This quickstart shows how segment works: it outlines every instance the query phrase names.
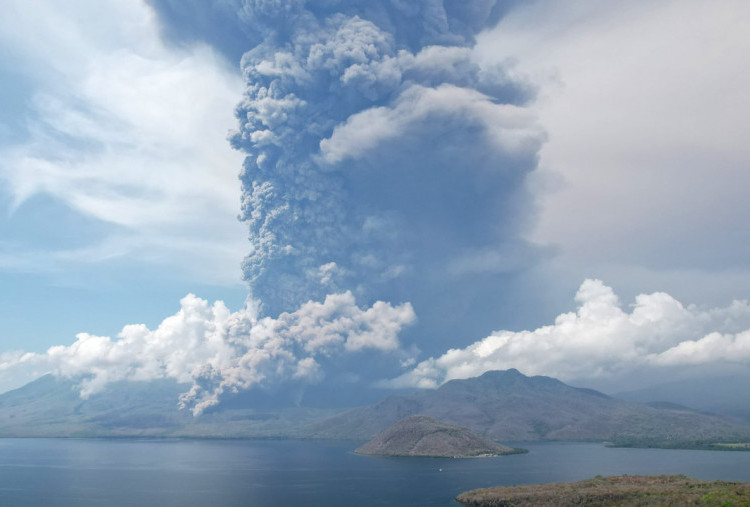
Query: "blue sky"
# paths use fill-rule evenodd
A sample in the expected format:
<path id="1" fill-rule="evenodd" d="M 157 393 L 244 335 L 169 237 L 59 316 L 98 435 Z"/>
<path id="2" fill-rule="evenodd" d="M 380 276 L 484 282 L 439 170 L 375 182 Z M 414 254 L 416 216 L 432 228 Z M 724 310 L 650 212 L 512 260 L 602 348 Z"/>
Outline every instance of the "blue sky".
<path id="1" fill-rule="evenodd" d="M 1 254 L 3 343 L 6 349 L 41 350 L 81 331 L 115 334 L 127 321 L 155 324 L 174 310 L 178 298 L 193 290 L 241 307 L 246 292 L 240 279 L 239 262 L 247 246 L 242 227 L 235 219 L 239 197 L 236 175 L 241 156 L 229 149 L 224 137 L 233 124 L 232 109 L 241 88 L 237 70 L 208 48 L 181 51 L 162 44 L 157 21 L 148 6 L 115 2 L 97 5 L 81 1 L 60 6 L 54 2 L 11 3 L 1 29 L 3 111 L 0 123 L 2 230 Z M 48 309 L 45 318 L 38 314 L 42 308 Z"/>
<path id="2" fill-rule="evenodd" d="M 742 63 L 750 45 L 745 29 L 750 7 L 739 1 L 532 2 L 372 1 L 117 1 L 39 2 L 11 2 L 0 25 L 0 263 L 3 385 L 11 386 L 45 371 L 85 376 L 91 390 L 119 378 L 171 377 L 194 385 L 186 404 L 199 412 L 229 391 L 277 382 L 431 387 L 445 380 L 506 366 L 604 387 L 632 378 L 692 375 L 729 367 L 744 372 L 750 353 L 747 300 L 750 280 L 747 189 L 750 148 L 744 123 L 750 108 L 750 74 Z"/>

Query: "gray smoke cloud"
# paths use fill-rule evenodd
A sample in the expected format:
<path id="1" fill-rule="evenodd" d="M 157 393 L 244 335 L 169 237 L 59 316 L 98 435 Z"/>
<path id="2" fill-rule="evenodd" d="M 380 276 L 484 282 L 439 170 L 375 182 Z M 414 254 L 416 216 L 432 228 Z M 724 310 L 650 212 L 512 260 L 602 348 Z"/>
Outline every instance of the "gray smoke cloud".
<path id="1" fill-rule="evenodd" d="M 718 368 L 750 362 L 750 306 L 745 300 L 709 310 L 682 304 L 667 293 L 639 294 L 630 309 L 623 309 L 614 291 L 598 280 L 586 280 L 576 295 L 577 310 L 559 315 L 553 324 L 519 332 L 503 321 L 503 301 L 524 296 L 512 285 L 539 259 L 540 251 L 523 240 L 535 213 L 526 183 L 546 136 L 526 106 L 534 91 L 516 78 L 510 63 L 482 65 L 473 48 L 478 33 L 496 24 L 514 2 L 487 0 L 149 0 L 168 41 L 179 45 L 177 62 L 196 57 L 198 73 L 225 75 L 217 50 L 241 62 L 245 91 L 236 113 L 239 124 L 230 141 L 247 155 L 242 170 L 242 221 L 248 225 L 250 244 L 243 271 L 252 291 L 246 307 L 236 312 L 188 294 L 177 311 L 152 330 L 144 325 L 126 325 L 116 337 L 79 334 L 72 345 L 51 347 L 45 353 L 0 353 L 0 380 L 25 370 L 30 378 L 47 372 L 78 379 L 83 398 L 121 380 L 172 379 L 187 386 L 178 403 L 198 416 L 240 391 L 268 388 L 275 395 L 284 391 L 340 393 L 353 386 L 357 403 L 363 402 L 363 384 L 390 387 L 434 387 L 446 381 L 511 367 L 570 380 L 632 378 L 647 370 L 709 366 Z M 93 80 L 94 104 L 109 105 L 114 91 L 162 101 L 149 78 L 138 95 L 120 77 L 141 69 L 142 57 L 127 61 L 117 54 L 118 73 Z M 183 100 L 171 106 L 187 116 L 164 114 L 164 121 L 132 139 L 154 140 L 177 122 L 194 116 Z M 142 39 L 161 56 L 176 48 L 159 46 L 149 23 Z M 177 199 L 196 221 L 204 220 L 194 199 Z M 140 206 L 133 216 L 151 220 L 158 214 L 144 213 Z M 112 214 L 109 196 L 96 208 Z M 160 80 L 179 83 L 197 81 L 190 72 L 187 78 Z M 185 167 L 172 164 L 181 176 Z"/>
<path id="2" fill-rule="evenodd" d="M 433 318 L 422 319 L 423 312 L 457 313 L 456 299 L 470 299 L 477 286 L 499 285 L 497 279 L 533 263 L 537 253 L 519 237 L 528 220 L 530 203 L 524 184 L 525 176 L 536 167 L 536 157 L 544 136 L 534 117 L 522 106 L 532 93 L 524 84 L 511 81 L 501 66 L 483 67 L 474 60 L 471 48 L 478 33 L 498 21 L 511 4 L 497 1 L 345 1 L 244 1 L 238 10 L 244 30 L 257 35 L 258 44 L 241 58 L 247 90 L 237 109 L 239 128 L 230 141 L 247 154 L 242 174 L 243 196 L 241 219 L 248 224 L 252 249 L 244 262 L 244 275 L 266 314 L 274 315 L 336 291 L 351 290 L 366 303 L 377 298 L 414 302 L 422 324 L 429 330 Z"/>
<path id="3" fill-rule="evenodd" d="M 117 381 L 167 378 L 191 385 L 178 402 L 198 416 L 236 392 L 263 387 L 295 388 L 330 382 L 343 392 L 345 383 L 371 385 L 376 380 L 398 376 L 414 365 L 421 352 L 443 351 L 447 339 L 455 340 L 449 323 L 461 327 L 470 338 L 478 336 L 471 324 L 480 314 L 496 328 L 495 315 L 488 311 L 506 276 L 532 264 L 537 254 L 520 236 L 531 213 L 524 178 L 534 167 L 544 135 L 524 104 L 532 95 L 527 87 L 508 78 L 503 66 L 482 67 L 473 56 L 474 36 L 497 21 L 510 4 L 493 0 L 453 1 L 224 0 L 219 2 L 154 0 L 150 4 L 165 26 L 162 36 L 180 44 L 198 36 L 230 56 L 246 44 L 241 64 L 246 90 L 235 112 L 240 126 L 230 135 L 232 145 L 247 154 L 241 175 L 243 193 L 240 219 L 247 224 L 251 249 L 242 266 L 252 292 L 245 308 L 233 313 L 220 302 L 213 304 L 191 295 L 182 300 L 180 310 L 152 330 L 143 325 L 127 325 L 116 338 L 80 333 L 73 345 L 52 347 L 44 353 L 16 353 L 0 357 L 0 377 L 24 370 L 33 374 L 47 372 L 78 379 L 83 398 Z M 427 339 L 403 339 L 407 328 Z M 226 39 L 218 31 L 229 26 Z"/>

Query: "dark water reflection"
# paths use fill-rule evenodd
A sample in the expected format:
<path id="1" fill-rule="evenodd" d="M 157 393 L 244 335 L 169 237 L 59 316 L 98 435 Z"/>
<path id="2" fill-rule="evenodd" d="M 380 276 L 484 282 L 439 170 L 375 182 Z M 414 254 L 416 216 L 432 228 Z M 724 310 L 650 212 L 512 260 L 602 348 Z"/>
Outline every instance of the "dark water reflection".
<path id="1" fill-rule="evenodd" d="M 531 453 L 495 458 L 471 459 L 372 458 L 355 455 L 350 452 L 357 445 L 350 442 L 312 441 L 41 439 L 0 439 L 0 505 L 204 506 L 275 506 L 279 505 L 304 506 L 451 506 L 453 497 L 468 489 L 488 486 L 580 480 L 598 475 L 680 473 L 703 479 L 750 480 L 750 452 L 737 452 L 637 449 L 610 449 L 598 444 L 564 443 L 522 443 Z"/>

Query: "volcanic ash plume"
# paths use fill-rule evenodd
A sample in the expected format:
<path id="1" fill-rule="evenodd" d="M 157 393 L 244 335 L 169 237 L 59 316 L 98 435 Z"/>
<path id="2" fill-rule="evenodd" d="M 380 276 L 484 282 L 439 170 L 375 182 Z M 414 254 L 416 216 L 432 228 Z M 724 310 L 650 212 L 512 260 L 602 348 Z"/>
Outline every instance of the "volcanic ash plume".
<path id="1" fill-rule="evenodd" d="M 236 111 L 241 125 L 231 142 L 248 154 L 242 175 L 244 193 L 241 217 L 249 227 L 252 250 L 243 263 L 245 276 L 266 314 L 274 315 L 340 290 L 350 290 L 364 301 L 383 299 L 413 300 L 426 308 L 439 293 L 461 290 L 463 277 L 508 272 L 529 257 L 529 248 L 518 236 L 528 211 L 528 200 L 523 189 L 524 176 L 533 169 L 543 136 L 532 115 L 521 107 L 530 91 L 507 78 L 502 67 L 483 68 L 473 59 L 471 47 L 478 32 L 496 23 L 507 6 L 500 1 L 330 1 L 255 1 L 245 1 L 240 14 L 247 30 L 258 34 L 262 41 L 241 59 L 247 90 Z"/>
<path id="2" fill-rule="evenodd" d="M 471 324 L 480 315 L 496 326 L 494 313 L 474 304 L 476 292 L 491 303 L 505 275 L 534 260 L 534 251 L 519 236 L 530 211 L 523 180 L 534 167 L 543 136 L 533 117 L 522 105 L 531 97 L 528 88 L 509 79 L 502 66 L 483 67 L 473 57 L 474 36 L 501 19 L 507 3 L 493 0 L 244 0 L 222 2 L 222 16 L 235 16 L 249 43 L 241 64 L 247 90 L 236 110 L 240 128 L 230 136 L 232 144 L 247 154 L 242 173 L 243 197 L 241 219 L 248 225 L 251 250 L 244 262 L 244 275 L 252 291 L 247 308 L 234 313 L 190 295 L 181 301 L 181 309 L 152 330 L 140 325 L 126 326 L 116 339 L 80 333 L 72 346 L 53 347 L 43 354 L 21 354 L 0 360 L 0 373 L 22 368 L 82 379 L 80 392 L 84 397 L 115 381 L 169 378 L 192 384 L 179 402 L 197 414 L 218 403 L 226 393 L 262 386 L 330 382 L 341 388 L 342 379 L 358 379 L 359 387 L 403 374 L 421 352 L 402 335 L 407 326 L 427 339 L 418 343 L 428 353 L 442 351 L 456 339 L 450 322 L 475 338 Z M 205 6 L 153 0 L 166 11 Z"/>

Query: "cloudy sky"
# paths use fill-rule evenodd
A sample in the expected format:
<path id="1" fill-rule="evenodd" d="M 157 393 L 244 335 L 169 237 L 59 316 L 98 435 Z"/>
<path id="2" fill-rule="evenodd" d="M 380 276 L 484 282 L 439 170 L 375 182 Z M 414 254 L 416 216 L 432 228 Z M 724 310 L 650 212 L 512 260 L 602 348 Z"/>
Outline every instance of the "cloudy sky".
<path id="1" fill-rule="evenodd" d="M 509 367 L 612 390 L 638 379 L 655 380 L 722 370 L 744 372 L 750 359 L 750 234 L 747 229 L 750 138 L 742 123 L 750 113 L 749 4 L 740 0 L 574 1 L 223 0 L 19 1 L 9 0 L 0 23 L 0 310 L 1 334 L 0 389 L 7 389 L 48 371 L 81 379 L 82 396 L 121 379 L 172 378 L 189 385 L 180 403 L 197 413 L 220 402 L 226 391 L 270 385 L 433 387 L 446 380 Z"/>

